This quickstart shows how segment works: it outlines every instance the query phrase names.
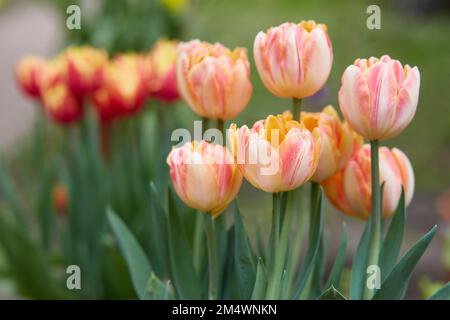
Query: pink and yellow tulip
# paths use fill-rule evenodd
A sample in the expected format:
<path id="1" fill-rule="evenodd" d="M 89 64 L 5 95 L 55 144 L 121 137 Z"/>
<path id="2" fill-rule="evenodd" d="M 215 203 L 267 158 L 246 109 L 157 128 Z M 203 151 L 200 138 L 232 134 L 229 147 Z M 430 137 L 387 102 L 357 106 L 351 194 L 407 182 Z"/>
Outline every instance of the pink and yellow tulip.
<path id="1" fill-rule="evenodd" d="M 181 147 L 173 149 L 168 156 L 167 161 L 170 168 L 170 175 L 176 194 L 190 207 L 208 213 L 215 217 L 219 215 L 229 204 L 234 199 L 240 188 L 242 180 L 242 176 L 233 160 L 231 153 L 224 146 L 211 144 L 205 141 L 194 141 L 185 144 Z"/>
<path id="2" fill-rule="evenodd" d="M 337 112 L 332 106 L 327 106 L 320 112 L 315 113 L 305 112 L 301 112 L 301 122 L 306 128 L 312 132 L 317 127 L 321 136 L 321 148 L 318 166 L 311 180 L 319 183 L 337 173 L 343 167 L 355 150 L 359 148 L 363 143 L 362 137 L 352 130 L 346 122 L 341 121 Z"/>
<path id="3" fill-rule="evenodd" d="M 319 129 L 315 129 L 311 132 L 297 121 L 293 120 L 290 113 L 276 116 L 270 115 L 264 120 L 257 121 L 250 130 L 246 125 L 239 128 L 233 123 L 228 132 L 228 140 L 238 165 L 245 178 L 256 188 L 272 193 L 286 191 L 294 189 L 308 181 L 316 171 L 319 160 L 321 140 Z"/>
<path id="4" fill-rule="evenodd" d="M 395 136 L 404 130 L 411 121 L 416 111 L 419 96 L 420 80 L 420 75 L 418 67 L 402 66 L 400 62 L 385 55 L 379 59 L 373 57 L 368 59 L 358 59 L 346 69 L 342 77 L 342 84 L 339 94 L 339 104 L 345 118 L 358 133 L 370 140 L 384 140 Z"/>
<path id="5" fill-rule="evenodd" d="M 323 182 L 323 186 L 326 194 L 331 203 L 345 214 L 365 219 L 369 218 L 371 210 L 371 168 L 370 145 L 366 144 L 357 151 L 351 158 L 343 170 L 331 178 Z M 384 183 L 382 211 L 384 217 L 392 216 L 398 204 L 401 194 L 402 187 L 404 188 L 406 206 L 411 202 L 414 191 L 414 175 L 411 163 L 407 157 L 403 152 L 396 148 L 390 149 L 382 146 L 379 150 L 379 161 L 380 183 Z"/>
<path id="6" fill-rule="evenodd" d="M 265 33 L 260 31 L 254 40 L 254 56 L 256 67 L 265 86 L 272 94 L 282 98 L 304 98 L 314 95 L 325 83 L 331 71 L 333 56 L 332 46 L 328 35 L 326 26 L 312 21 L 303 21 L 298 24 L 292 23 L 284 23 L 279 26 L 271 28 Z"/>
<path id="7" fill-rule="evenodd" d="M 252 85 L 250 79 L 250 69 L 246 51 L 244 48 L 236 48 L 232 51 L 218 43 L 214 44 L 194 40 L 180 45 L 177 63 L 177 73 L 178 89 L 181 95 L 186 101 L 193 111 L 202 116 L 214 119 L 220 119 L 225 120 L 234 118 L 243 111 L 250 99 L 252 92 Z"/>

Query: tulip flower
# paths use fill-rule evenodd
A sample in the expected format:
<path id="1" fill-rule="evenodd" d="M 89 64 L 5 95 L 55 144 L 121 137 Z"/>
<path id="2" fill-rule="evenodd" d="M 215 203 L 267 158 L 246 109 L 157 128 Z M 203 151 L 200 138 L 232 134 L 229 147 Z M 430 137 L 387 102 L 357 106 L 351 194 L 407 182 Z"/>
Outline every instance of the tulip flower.
<path id="1" fill-rule="evenodd" d="M 176 194 L 190 207 L 208 213 L 215 217 L 221 213 L 235 197 L 240 188 L 242 180 L 242 176 L 237 167 L 233 162 L 233 158 L 229 151 L 223 146 L 211 144 L 205 141 L 194 141 L 185 144 L 181 147 L 173 149 L 168 156 L 167 161 L 170 168 L 170 175 Z"/>
<path id="2" fill-rule="evenodd" d="M 83 115 L 83 109 L 82 102 L 79 97 L 72 92 L 67 84 L 63 82 L 61 82 L 48 87 L 42 91 L 42 99 L 45 111 L 50 118 L 59 123 L 64 124 L 69 124 L 78 121 Z"/>
<path id="3" fill-rule="evenodd" d="M 373 57 L 368 59 L 358 59 L 346 69 L 342 77 L 342 85 L 339 92 L 339 103 L 344 116 L 351 126 L 360 134 L 370 140 L 384 140 L 395 136 L 402 132 L 411 121 L 416 111 L 418 101 L 420 84 L 420 75 L 418 67 L 402 66 L 400 62 L 385 55 L 378 59 Z"/>
<path id="4" fill-rule="evenodd" d="M 372 196 L 371 187 L 371 168 L 370 145 L 366 144 L 359 149 L 351 158 L 343 170 L 331 178 L 323 182 L 323 186 L 326 194 L 331 203 L 345 214 L 365 219 L 369 218 L 371 211 L 371 200 Z M 405 193 L 405 204 L 407 205 L 411 202 L 414 191 L 414 173 L 410 162 L 406 155 L 398 149 L 394 148 L 392 150 L 382 146 L 379 150 L 379 166 L 380 184 L 384 183 L 382 210 L 383 217 L 387 217 L 393 214 L 398 204 L 403 186 Z"/>
<path id="5" fill-rule="evenodd" d="M 279 26 L 271 28 L 265 33 L 259 31 L 254 42 L 254 58 L 257 69 L 263 83 L 272 94 L 282 98 L 293 98 L 300 99 L 314 95 L 325 83 L 330 73 L 333 59 L 333 53 L 326 26 L 322 24 L 317 24 L 313 21 L 303 21 L 298 24 L 292 23 L 284 23 Z"/>
<path id="6" fill-rule="evenodd" d="M 147 97 L 147 87 L 145 73 L 145 65 L 143 57 L 133 54 L 127 54 L 115 57 L 105 71 L 105 76 L 99 89 L 95 91 L 92 100 L 100 118 L 105 121 L 111 120 L 119 116 L 134 114 L 140 110 L 143 106 Z"/>
<path id="7" fill-rule="evenodd" d="M 180 98 L 177 87 L 176 70 L 176 63 L 178 42 L 163 39 L 158 41 L 151 51 L 147 58 L 147 63 L 149 71 L 149 89 L 151 97 L 155 97 L 167 102 L 173 102 Z"/>
<path id="8" fill-rule="evenodd" d="M 45 59 L 35 56 L 27 56 L 18 63 L 16 67 L 16 74 L 18 83 L 24 93 L 33 98 L 40 98 L 40 92 L 39 79 L 47 65 L 47 61 Z"/>
<path id="9" fill-rule="evenodd" d="M 236 48 L 232 51 L 218 43 L 214 44 L 194 40 L 189 42 L 181 44 L 179 50 L 179 55 L 177 61 L 177 75 L 178 89 L 181 95 L 186 101 L 193 111 L 202 116 L 214 119 L 228 120 L 235 117 L 245 108 L 249 101 L 252 93 L 252 86 L 250 78 L 250 69 L 246 51 L 244 48 Z"/>
<path id="10" fill-rule="evenodd" d="M 335 109 L 331 106 L 327 106 L 320 112 L 315 113 L 305 112 L 301 112 L 301 122 L 306 128 L 312 132 L 317 127 L 321 136 L 321 148 L 318 166 L 311 180 L 319 183 L 337 173 L 345 164 L 356 149 L 360 147 L 363 143 L 362 137 L 355 133 L 346 122 L 341 121 Z"/>
<path id="11" fill-rule="evenodd" d="M 107 52 L 86 46 L 82 47 L 70 47 L 65 52 L 65 56 L 67 65 L 66 72 L 67 81 L 72 91 L 76 94 L 81 96 L 90 94 L 100 87 L 108 61 L 108 57 Z"/>
<path id="12" fill-rule="evenodd" d="M 269 192 L 275 193 L 292 190 L 308 181 L 314 174 L 318 166 L 321 144 L 320 130 L 316 128 L 310 131 L 297 121 L 293 120 L 290 113 L 276 116 L 270 115 L 264 120 L 257 121 L 250 130 L 247 126 L 239 128 L 233 123 L 228 131 L 230 148 L 243 175 L 256 188 Z"/>

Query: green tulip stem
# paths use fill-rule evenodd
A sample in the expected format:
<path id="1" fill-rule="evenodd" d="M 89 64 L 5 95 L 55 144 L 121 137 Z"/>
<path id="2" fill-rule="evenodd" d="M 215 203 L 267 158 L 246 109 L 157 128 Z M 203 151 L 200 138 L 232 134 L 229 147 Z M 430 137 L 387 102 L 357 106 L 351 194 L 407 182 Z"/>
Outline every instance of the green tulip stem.
<path id="1" fill-rule="evenodd" d="M 298 121 L 300 118 L 301 108 L 301 104 L 302 100 L 297 98 L 293 98 L 293 118 Z"/>
<path id="2" fill-rule="evenodd" d="M 374 215 L 374 220 L 372 236 L 371 241 L 371 250 L 369 260 L 369 265 L 378 265 L 379 251 L 380 251 L 381 223 L 382 218 L 381 215 L 381 205 L 379 175 L 379 140 L 374 140 L 370 142 L 371 148 L 371 188 L 372 192 L 371 207 L 371 214 Z M 371 297 L 375 292 L 375 290 L 372 292 L 368 292 L 367 298 L 371 298 Z"/>
<path id="3" fill-rule="evenodd" d="M 207 242 L 209 261 L 209 300 L 217 300 L 217 260 L 216 239 L 214 221 L 214 217 L 208 214 L 206 225 L 206 232 Z"/>
<path id="4" fill-rule="evenodd" d="M 217 119 L 217 129 L 222 133 L 222 137 L 223 141 L 222 142 L 224 146 L 225 144 L 226 137 L 225 134 L 225 124 L 223 119 Z"/>

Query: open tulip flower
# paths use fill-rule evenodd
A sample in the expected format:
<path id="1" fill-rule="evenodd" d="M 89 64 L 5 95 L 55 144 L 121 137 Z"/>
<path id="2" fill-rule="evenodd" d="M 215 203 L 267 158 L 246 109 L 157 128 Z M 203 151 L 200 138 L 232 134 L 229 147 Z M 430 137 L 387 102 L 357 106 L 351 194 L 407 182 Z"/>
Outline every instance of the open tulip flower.
<path id="1" fill-rule="evenodd" d="M 252 92 L 252 85 L 250 79 L 250 69 L 246 51 L 244 48 L 236 48 L 232 51 L 218 43 L 214 44 L 193 40 L 186 43 L 182 43 L 179 48 L 179 54 L 177 62 L 177 73 L 178 89 L 181 95 L 186 101 L 193 111 L 200 115 L 208 118 L 225 120 L 234 118 L 243 111 L 250 99 Z"/>
<path id="2" fill-rule="evenodd" d="M 340 210 L 346 214 L 365 219 L 369 218 L 371 210 L 371 168 L 370 145 L 366 144 L 357 151 L 349 161 L 343 170 L 331 178 L 323 182 L 323 186 L 328 199 Z M 403 186 L 405 193 L 405 204 L 407 205 L 411 202 L 414 191 L 414 175 L 411 163 L 405 154 L 400 150 L 396 148 L 391 149 L 384 147 L 379 149 L 380 158 L 379 163 L 380 179 L 380 183 L 384 183 L 382 211 L 384 217 L 392 215 L 397 207 Z"/>
<path id="3" fill-rule="evenodd" d="M 402 132 L 412 120 L 417 108 L 420 84 L 420 75 L 418 67 L 402 66 L 400 62 L 385 55 L 379 59 L 372 57 L 368 59 L 357 59 L 353 65 L 348 66 L 342 77 L 342 84 L 339 94 L 339 104 L 345 118 L 358 133 L 370 140 L 384 140 L 395 136 Z"/>
<path id="4" fill-rule="evenodd" d="M 104 79 L 100 87 L 93 95 L 93 102 L 101 119 L 105 121 L 113 119 L 117 117 L 134 114 L 140 110 L 143 106 L 148 94 L 145 71 L 145 62 L 142 56 L 135 54 L 124 54 L 116 57 L 112 60 L 106 70 Z"/>
<path id="5" fill-rule="evenodd" d="M 320 112 L 315 113 L 305 112 L 301 112 L 301 122 L 306 128 L 312 132 L 317 127 L 321 136 L 321 148 L 318 166 L 311 180 L 315 182 L 320 182 L 332 176 L 338 172 L 348 160 L 355 150 L 359 148 L 363 143 L 363 138 L 353 131 L 347 123 L 341 121 L 335 109 L 331 106 L 327 106 Z"/>
<path id="6" fill-rule="evenodd" d="M 275 116 L 271 115 L 264 120 L 257 121 L 250 130 L 246 125 L 238 129 L 235 123 L 231 125 L 228 133 L 230 146 L 238 165 L 244 176 L 252 185 L 267 192 L 275 193 L 294 189 L 308 181 L 316 171 L 319 160 L 321 142 L 320 131 L 316 128 L 310 131 L 297 121 L 293 120 L 290 113 Z"/>
<path id="7" fill-rule="evenodd" d="M 167 161 L 170 168 L 170 175 L 175 191 L 180 198 L 190 207 L 212 215 L 214 217 L 218 216 L 229 204 L 235 197 L 240 188 L 242 180 L 242 176 L 233 160 L 231 153 L 223 146 L 211 144 L 205 141 L 194 141 L 185 144 L 181 147 L 173 149 L 168 156 Z"/>
<path id="8" fill-rule="evenodd" d="M 90 94 L 100 87 L 104 76 L 105 69 L 108 63 L 108 56 L 106 52 L 92 47 L 84 46 L 82 47 L 70 47 L 65 51 L 66 65 L 67 63 L 66 72 L 67 82 L 74 93 L 80 96 Z"/>
<path id="9" fill-rule="evenodd" d="M 47 61 L 45 59 L 35 56 L 27 56 L 22 59 L 16 66 L 16 75 L 18 83 L 23 92 L 29 96 L 33 98 L 40 98 L 41 92 L 40 93 L 39 79 L 44 71 L 47 65 Z"/>
<path id="10" fill-rule="evenodd" d="M 167 102 L 172 102 L 179 99 L 179 95 L 177 87 L 176 72 L 176 64 L 178 41 L 172 41 L 164 39 L 158 41 L 152 49 L 147 57 L 147 64 L 149 75 L 149 79 L 148 84 L 151 97 L 155 97 Z"/>
<path id="11" fill-rule="evenodd" d="M 282 98 L 295 98 L 300 99 L 314 95 L 324 85 L 330 74 L 333 57 L 332 46 L 327 31 L 327 27 L 322 24 L 317 24 L 313 21 L 303 21 L 298 24 L 292 23 L 284 23 L 279 26 L 271 28 L 265 33 L 259 31 L 254 42 L 254 53 L 255 63 L 259 74 L 266 88 L 273 94 Z"/>

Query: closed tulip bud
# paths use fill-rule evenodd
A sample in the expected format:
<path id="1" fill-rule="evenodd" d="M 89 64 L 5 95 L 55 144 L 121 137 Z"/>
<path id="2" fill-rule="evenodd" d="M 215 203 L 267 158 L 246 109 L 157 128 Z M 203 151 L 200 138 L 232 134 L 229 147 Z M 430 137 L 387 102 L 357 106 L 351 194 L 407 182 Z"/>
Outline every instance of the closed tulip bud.
<path id="1" fill-rule="evenodd" d="M 250 99 L 252 92 L 252 86 L 250 78 L 250 69 L 246 51 L 244 48 L 236 48 L 232 51 L 218 43 L 214 44 L 194 40 L 180 45 L 179 54 L 177 61 L 177 73 L 178 89 L 181 95 L 186 101 L 193 111 L 202 116 L 214 119 L 220 119 L 225 120 L 234 118 L 243 111 Z"/>
<path id="2" fill-rule="evenodd" d="M 330 73 L 333 59 L 333 53 L 326 26 L 322 24 L 317 24 L 313 21 L 303 21 L 298 24 L 292 23 L 284 23 L 279 26 L 271 28 L 265 33 L 260 31 L 254 40 L 254 56 L 257 69 L 262 81 L 268 90 L 276 96 L 283 98 L 304 98 L 314 95 L 325 83 Z"/>
<path id="3" fill-rule="evenodd" d="M 363 143 L 363 139 L 351 129 L 347 123 L 341 121 L 335 109 L 331 106 L 327 106 L 320 112 L 315 113 L 301 112 L 301 122 L 308 130 L 312 131 L 317 128 L 321 136 L 321 148 L 318 166 L 311 180 L 319 183 L 337 173 L 343 167 L 355 150 L 359 148 Z"/>
<path id="4" fill-rule="evenodd" d="M 67 214 L 68 210 L 68 192 L 66 186 L 61 184 L 57 184 L 53 189 L 52 196 L 52 201 L 54 210 L 61 216 L 65 216 Z"/>
<path id="5" fill-rule="evenodd" d="M 416 111 L 418 101 L 420 84 L 420 75 L 418 67 L 402 66 L 400 62 L 386 55 L 378 59 L 373 57 L 368 59 L 357 59 L 354 64 L 347 67 L 342 77 L 342 85 L 339 92 L 339 104 L 345 118 L 358 133 L 370 140 L 384 140 L 395 136 L 402 132 L 411 121 Z"/>
<path id="6" fill-rule="evenodd" d="M 293 120 L 290 113 L 276 116 L 270 115 L 264 120 L 257 121 L 250 130 L 247 126 L 239 128 L 233 123 L 228 131 L 230 148 L 243 175 L 253 186 L 267 192 L 279 192 L 292 190 L 308 181 L 313 175 L 318 166 L 321 144 L 320 131 L 316 128 L 310 131 L 297 121 Z"/>
<path id="7" fill-rule="evenodd" d="M 179 95 L 177 87 L 176 70 L 176 63 L 178 42 L 163 39 L 158 41 L 151 51 L 147 58 L 147 64 L 149 75 L 149 90 L 151 96 L 167 102 L 173 102 L 179 99 Z"/>
<path id="8" fill-rule="evenodd" d="M 35 56 L 28 56 L 19 61 L 16 67 L 16 75 L 18 83 L 23 92 L 29 96 L 33 98 L 40 98 L 41 94 L 40 93 L 39 79 L 47 65 L 47 61 L 45 59 Z"/>
<path id="9" fill-rule="evenodd" d="M 108 61 L 108 56 L 105 51 L 86 46 L 80 47 L 71 47 L 66 50 L 65 55 L 67 66 L 66 73 L 67 81 L 72 91 L 76 94 L 81 96 L 90 94 L 100 87 Z"/>
<path id="10" fill-rule="evenodd" d="M 353 216 L 368 219 L 371 211 L 371 168 L 370 145 L 366 144 L 357 151 L 351 158 L 343 170 L 331 178 L 323 182 L 323 186 L 328 199 L 340 210 L 344 213 Z M 400 199 L 402 187 L 404 188 L 405 196 L 405 204 L 407 205 L 411 202 L 414 191 L 414 174 L 410 161 L 403 152 L 396 148 L 390 149 L 382 146 L 379 151 L 380 184 L 384 183 L 382 210 L 383 216 L 387 217 L 392 215 L 397 207 Z"/>
<path id="11" fill-rule="evenodd" d="M 101 119 L 105 121 L 111 120 L 117 117 L 135 114 L 143 107 L 147 97 L 147 88 L 145 72 L 145 62 L 143 57 L 133 54 L 116 56 L 106 69 L 104 78 L 100 87 L 94 94 L 92 98 L 95 107 Z"/>
<path id="12" fill-rule="evenodd" d="M 239 190 L 242 180 L 242 176 L 234 162 L 231 154 L 226 148 L 220 145 L 216 145 L 203 141 L 200 142 L 194 141 L 185 144 L 181 147 L 173 149 L 168 156 L 167 161 L 170 168 L 170 176 L 176 192 L 179 197 L 190 207 L 210 214 L 215 217 L 221 213 L 235 197 Z"/>
<path id="13" fill-rule="evenodd" d="M 83 109 L 82 102 L 79 97 L 72 92 L 66 83 L 60 82 L 46 88 L 42 92 L 42 100 L 46 114 L 53 120 L 61 124 L 69 124 L 78 121 L 83 115 Z"/>

